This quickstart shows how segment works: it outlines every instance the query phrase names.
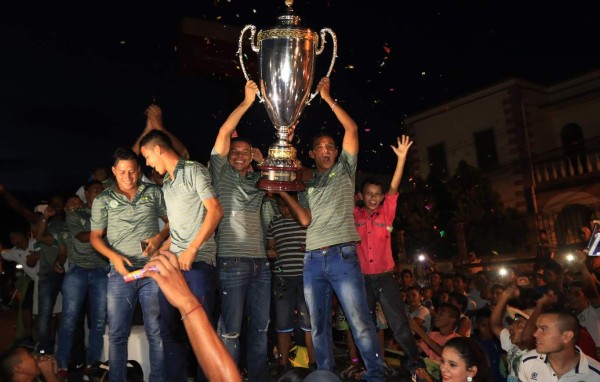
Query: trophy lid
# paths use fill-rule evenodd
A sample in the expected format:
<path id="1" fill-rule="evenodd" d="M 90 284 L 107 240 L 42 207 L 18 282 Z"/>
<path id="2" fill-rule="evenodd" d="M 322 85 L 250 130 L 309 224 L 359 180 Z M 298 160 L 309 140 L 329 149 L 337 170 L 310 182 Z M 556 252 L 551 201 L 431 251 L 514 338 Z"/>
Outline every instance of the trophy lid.
<path id="1" fill-rule="evenodd" d="M 287 8 L 285 14 L 278 17 L 280 27 L 281 26 L 298 26 L 300 23 L 300 17 L 294 14 L 293 11 L 292 7 L 293 3 L 293 0 L 285 0 L 285 4 Z"/>

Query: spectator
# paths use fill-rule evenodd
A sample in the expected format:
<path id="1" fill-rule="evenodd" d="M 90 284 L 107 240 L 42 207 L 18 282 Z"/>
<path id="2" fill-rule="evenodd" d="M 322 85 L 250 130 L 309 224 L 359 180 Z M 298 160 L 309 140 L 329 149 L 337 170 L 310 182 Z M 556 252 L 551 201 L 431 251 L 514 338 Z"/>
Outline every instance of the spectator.
<path id="1" fill-rule="evenodd" d="M 536 322 L 536 330 L 534 336 L 536 340 L 535 349 L 530 351 L 523 356 L 519 369 L 519 380 L 523 382 L 560 380 L 561 381 L 600 381 L 600 363 L 587 355 L 576 345 L 579 336 L 580 326 L 577 318 L 571 312 L 556 311 L 541 314 Z"/>

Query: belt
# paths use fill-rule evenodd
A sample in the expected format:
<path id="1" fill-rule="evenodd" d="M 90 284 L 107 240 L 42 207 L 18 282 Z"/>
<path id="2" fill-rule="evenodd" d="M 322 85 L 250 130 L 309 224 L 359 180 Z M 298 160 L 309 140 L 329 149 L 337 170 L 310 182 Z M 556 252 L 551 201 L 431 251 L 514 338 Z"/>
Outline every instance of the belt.
<path id="1" fill-rule="evenodd" d="M 332 248 L 336 247 L 340 247 L 350 245 L 356 245 L 356 242 L 344 242 L 346 243 L 341 243 L 329 246 L 327 246 L 321 247 L 310 251 L 327 251 Z"/>

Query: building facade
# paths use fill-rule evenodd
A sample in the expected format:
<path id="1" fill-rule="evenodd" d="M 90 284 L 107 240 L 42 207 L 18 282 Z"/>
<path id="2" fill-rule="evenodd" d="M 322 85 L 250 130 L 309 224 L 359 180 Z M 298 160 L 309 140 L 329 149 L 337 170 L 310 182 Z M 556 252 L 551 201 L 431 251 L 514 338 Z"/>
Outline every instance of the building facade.
<path id="1" fill-rule="evenodd" d="M 462 160 L 478 168 L 491 182 L 505 207 L 515 209 L 530 221 L 533 234 L 528 248 L 536 248 L 538 230 L 546 230 L 551 245 L 558 253 L 574 246 L 581 246 L 587 239 L 584 227 L 590 227 L 591 221 L 600 215 L 600 70 L 573 79 L 549 86 L 543 86 L 518 79 L 512 79 L 469 94 L 408 118 L 405 123 L 415 142 L 410 164 L 414 172 L 425 178 L 432 172 L 440 179 L 446 179 L 452 175 Z"/>

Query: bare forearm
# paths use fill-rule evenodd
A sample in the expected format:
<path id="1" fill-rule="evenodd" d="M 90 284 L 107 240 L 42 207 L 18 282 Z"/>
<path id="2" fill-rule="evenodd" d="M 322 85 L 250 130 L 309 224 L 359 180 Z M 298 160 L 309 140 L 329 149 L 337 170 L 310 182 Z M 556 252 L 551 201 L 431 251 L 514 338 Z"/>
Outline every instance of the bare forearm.
<path id="1" fill-rule="evenodd" d="M 183 318 L 183 323 L 197 360 L 209 381 L 242 381 L 237 367 L 233 361 L 227 350 L 215 332 L 205 311 L 196 298 L 190 293 L 185 299 L 177 301 L 178 308 Z"/>
<path id="2" fill-rule="evenodd" d="M 36 240 L 47 245 L 52 245 L 54 241 L 54 236 L 46 232 L 47 228 L 48 218 L 46 217 L 42 217 L 38 222 L 35 228 L 35 234 Z"/>
<path id="3" fill-rule="evenodd" d="M 217 202 L 209 209 L 207 209 L 207 213 L 203 222 L 197 234 L 189 246 L 197 250 L 202 246 L 215 231 L 223 215 L 222 209 L 219 203 Z"/>
<path id="4" fill-rule="evenodd" d="M 107 258 L 111 261 L 116 257 L 120 257 L 120 255 L 109 247 L 108 246 L 103 239 L 103 235 L 98 233 L 94 233 L 93 230 L 90 234 L 90 242 L 96 251 Z"/>
<path id="5" fill-rule="evenodd" d="M 39 218 L 34 212 L 28 209 L 13 195 L 9 191 L 3 190 L 2 194 L 10 207 L 14 210 L 29 223 L 32 224 L 36 222 Z"/>
<path id="6" fill-rule="evenodd" d="M 398 158 L 397 165 L 394 172 L 388 193 L 388 194 L 392 195 L 397 194 L 400 183 L 402 176 L 406 157 L 402 158 Z"/>
<path id="7" fill-rule="evenodd" d="M 253 103 L 245 99 L 241 104 L 237 106 L 222 125 L 219 131 L 215 144 L 215 149 L 219 155 L 224 156 L 228 154 L 230 146 L 231 136 L 233 132 L 236 128 L 238 124 L 242 117 L 252 104 Z"/>
<path id="8" fill-rule="evenodd" d="M 490 317 L 490 328 L 496 337 L 499 337 L 500 333 L 503 328 L 502 321 L 504 310 L 507 304 L 508 298 L 505 297 L 501 297 L 492 311 Z"/>
<path id="9" fill-rule="evenodd" d="M 290 210 L 295 219 L 299 222 L 301 226 L 306 227 L 310 225 L 312 218 L 310 209 L 304 208 L 298 203 L 297 199 L 293 197 L 286 192 L 281 192 L 280 195 Z"/>

